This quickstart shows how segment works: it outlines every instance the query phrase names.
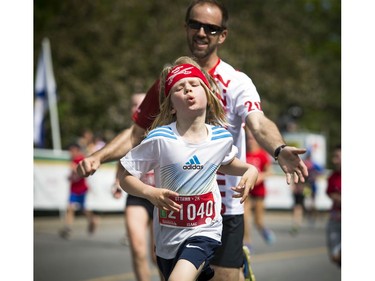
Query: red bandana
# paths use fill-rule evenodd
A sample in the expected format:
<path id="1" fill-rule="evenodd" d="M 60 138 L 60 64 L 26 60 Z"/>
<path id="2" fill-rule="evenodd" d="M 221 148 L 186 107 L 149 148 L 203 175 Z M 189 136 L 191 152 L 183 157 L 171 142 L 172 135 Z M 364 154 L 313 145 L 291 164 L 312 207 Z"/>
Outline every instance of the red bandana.
<path id="1" fill-rule="evenodd" d="M 207 86 L 210 89 L 210 85 L 205 75 L 198 68 L 193 65 L 189 64 L 182 64 L 174 67 L 172 69 L 168 74 L 166 78 L 165 89 L 165 96 L 169 96 L 168 95 L 172 87 L 180 80 L 184 78 L 192 77 L 196 77 L 201 79 Z"/>

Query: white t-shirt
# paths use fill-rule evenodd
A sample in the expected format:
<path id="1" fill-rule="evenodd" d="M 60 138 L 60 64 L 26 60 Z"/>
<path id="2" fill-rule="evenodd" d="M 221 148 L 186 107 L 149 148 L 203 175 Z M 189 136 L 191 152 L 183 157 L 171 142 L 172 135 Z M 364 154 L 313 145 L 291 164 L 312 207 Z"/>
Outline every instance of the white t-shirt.
<path id="1" fill-rule="evenodd" d="M 260 105 L 260 98 L 255 86 L 250 78 L 242 72 L 235 70 L 232 66 L 221 60 L 219 60 L 218 64 L 212 69 L 209 72 L 218 84 L 222 94 L 222 98 L 225 108 L 228 121 L 232 126 L 227 129 L 233 136 L 234 145 L 238 148 L 238 153 L 237 157 L 246 163 L 246 152 L 245 133 L 243 125 L 248 114 L 256 111 L 259 112 L 263 112 Z M 222 175 L 218 174 L 218 182 L 222 197 L 222 215 L 236 215 L 244 213 L 243 204 L 241 204 L 239 198 L 231 198 L 235 191 L 231 191 L 231 187 L 235 186 L 239 183 L 240 177 L 234 176 Z"/>
<path id="2" fill-rule="evenodd" d="M 154 169 L 156 187 L 162 187 L 175 191 L 181 195 L 199 195 L 212 192 L 214 205 L 214 217 L 202 225 L 189 227 L 177 227 L 161 225 L 158 208 L 154 208 L 154 235 L 156 242 L 156 255 L 166 259 L 174 258 L 180 244 L 188 238 L 196 235 L 209 237 L 221 242 L 222 218 L 220 214 L 221 204 L 221 198 L 216 179 L 216 173 L 221 164 L 227 164 L 237 155 L 237 149 L 233 144 L 233 137 L 226 129 L 216 126 L 207 125 L 208 137 L 202 143 L 196 144 L 187 143 L 179 134 L 176 128 L 176 122 L 171 124 L 157 128 L 149 132 L 148 136 L 137 146 L 121 159 L 121 163 L 127 171 L 138 178 L 149 171 Z M 190 216 L 198 216 L 199 214 L 193 212 Z"/>

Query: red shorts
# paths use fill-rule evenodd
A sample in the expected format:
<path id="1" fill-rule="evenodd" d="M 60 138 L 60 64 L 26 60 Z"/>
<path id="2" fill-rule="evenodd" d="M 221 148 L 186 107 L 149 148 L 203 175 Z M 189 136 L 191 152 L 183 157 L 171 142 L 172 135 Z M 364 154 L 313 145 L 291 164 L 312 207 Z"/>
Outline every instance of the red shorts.
<path id="1" fill-rule="evenodd" d="M 254 186 L 253 190 L 252 190 L 249 192 L 250 196 L 255 197 L 262 197 L 264 198 L 266 194 L 266 192 L 265 185 L 263 184 L 259 185 Z"/>

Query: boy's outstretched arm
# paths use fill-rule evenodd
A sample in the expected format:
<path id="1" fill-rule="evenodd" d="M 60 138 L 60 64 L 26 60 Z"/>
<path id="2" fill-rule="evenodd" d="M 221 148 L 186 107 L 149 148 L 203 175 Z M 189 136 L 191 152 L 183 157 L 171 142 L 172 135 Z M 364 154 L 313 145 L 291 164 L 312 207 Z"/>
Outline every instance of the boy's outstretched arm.
<path id="1" fill-rule="evenodd" d="M 241 203 L 243 203 L 246 199 L 248 197 L 249 191 L 253 189 L 258 177 L 258 171 L 256 167 L 240 160 L 236 157 L 228 165 L 223 165 L 219 168 L 219 172 L 230 175 L 237 176 L 242 176 L 238 186 L 232 187 L 232 190 L 238 193 L 233 195 L 234 198 L 241 198 Z"/>

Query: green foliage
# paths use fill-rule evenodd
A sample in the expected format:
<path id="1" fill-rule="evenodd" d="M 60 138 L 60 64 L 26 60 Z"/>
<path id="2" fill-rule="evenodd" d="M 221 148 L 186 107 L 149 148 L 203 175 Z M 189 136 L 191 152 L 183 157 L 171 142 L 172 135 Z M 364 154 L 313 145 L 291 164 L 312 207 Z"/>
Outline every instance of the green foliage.
<path id="1" fill-rule="evenodd" d="M 91 0 L 75 1 L 71 0 L 57 1 L 34 0 L 34 61 L 36 66 L 43 38 L 48 37 L 51 43 L 53 62 L 58 90 L 58 107 L 63 147 L 73 138 L 79 136 L 86 127 L 103 134 L 110 139 L 117 133 L 131 124 L 129 97 L 133 92 L 146 91 L 155 79 L 165 63 L 171 62 L 180 55 L 189 55 L 185 37 L 184 24 L 185 11 L 190 1 L 153 1 L 117 0 L 105 1 Z M 300 130 L 327 134 L 330 148 L 341 140 L 341 2 L 337 0 L 293 0 L 289 1 L 273 0 L 241 0 L 233 1 L 225 0 L 229 13 L 229 36 L 219 52 L 222 58 L 251 77 L 261 96 L 264 112 L 282 127 L 279 122 L 291 106 L 302 107 L 303 115 L 297 120 Z M 47 143 L 51 146 L 50 133 L 47 132 Z"/>

